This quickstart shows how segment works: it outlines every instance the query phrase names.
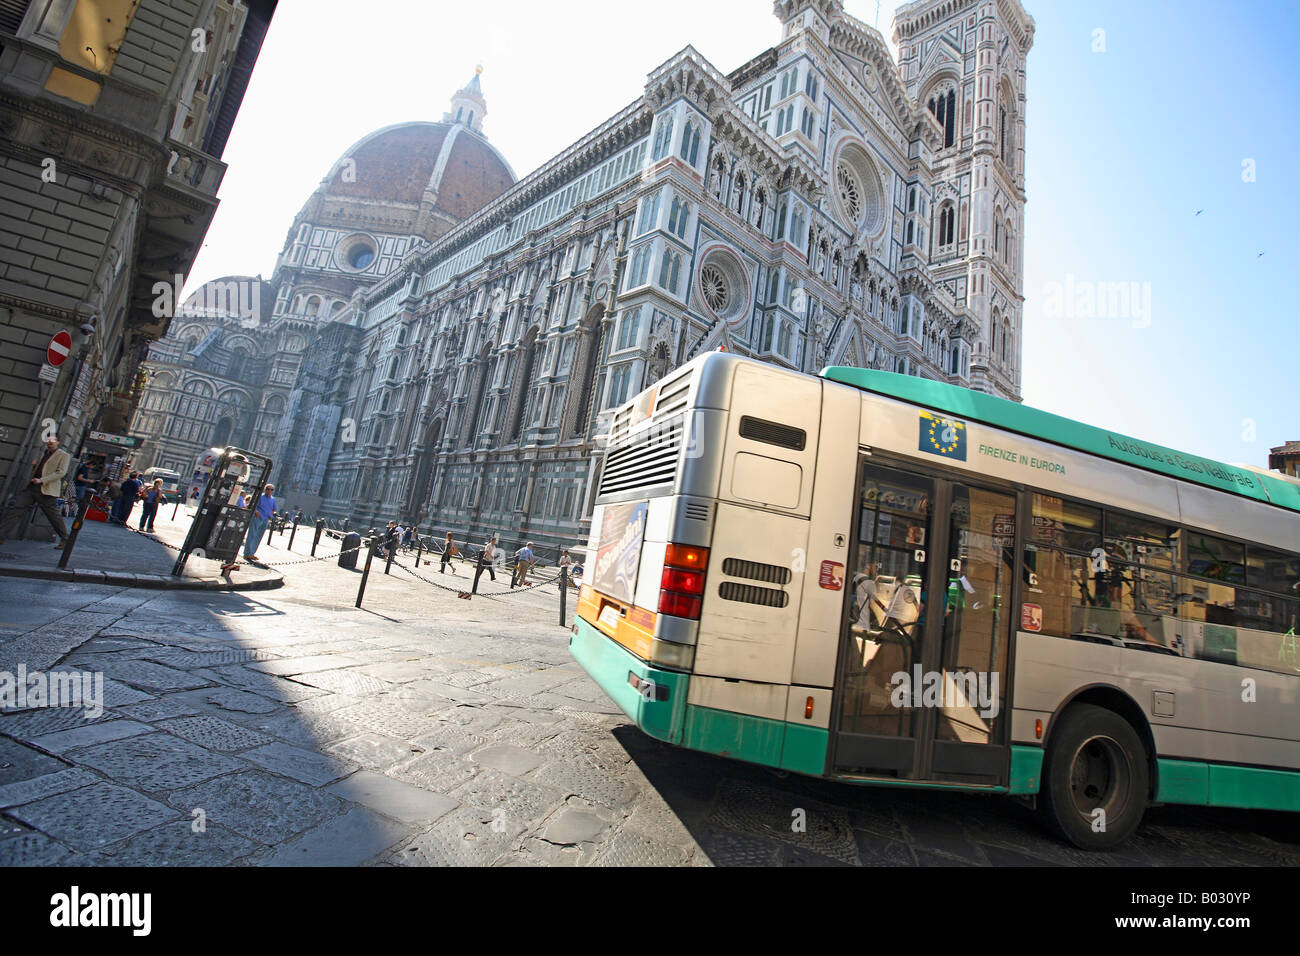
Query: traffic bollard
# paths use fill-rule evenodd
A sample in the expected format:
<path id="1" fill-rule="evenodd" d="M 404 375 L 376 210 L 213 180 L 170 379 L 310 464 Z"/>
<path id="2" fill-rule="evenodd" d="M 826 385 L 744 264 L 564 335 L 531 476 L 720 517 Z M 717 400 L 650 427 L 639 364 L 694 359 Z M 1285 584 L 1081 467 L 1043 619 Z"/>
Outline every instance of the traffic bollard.
<path id="1" fill-rule="evenodd" d="M 65 570 L 79 532 L 84 522 L 85 516 L 90 506 L 90 496 L 86 495 L 80 503 L 78 513 L 74 519 L 73 524 L 67 535 L 57 567 Z"/>
<path id="2" fill-rule="evenodd" d="M 310 554 L 314 558 L 317 546 L 322 535 L 325 523 L 323 519 L 317 518 L 315 525 L 315 532 Z"/>
<path id="3" fill-rule="evenodd" d="M 370 537 L 366 557 L 355 606 L 358 608 L 362 608 L 362 601 L 367 582 L 369 572 L 376 549 L 377 541 L 377 535 L 375 529 L 370 529 L 369 533 Z"/>
<path id="4" fill-rule="evenodd" d="M 561 566 L 560 571 L 559 589 L 560 593 L 560 615 L 559 622 L 562 627 L 566 625 L 567 615 L 566 611 L 567 595 L 567 568 Z"/>
<path id="5" fill-rule="evenodd" d="M 385 565 L 384 574 L 388 576 L 397 548 L 396 539 L 387 541 L 387 559 Z"/>
<path id="6" fill-rule="evenodd" d="M 416 543 L 416 548 L 415 567 L 417 568 L 420 566 L 422 549 L 422 540 L 418 534 L 415 535 Z"/>
<path id="7" fill-rule="evenodd" d="M 290 538 L 287 546 L 287 550 L 292 551 L 294 539 L 298 525 L 298 521 L 296 516 L 293 521 L 293 525 L 291 531 Z"/>

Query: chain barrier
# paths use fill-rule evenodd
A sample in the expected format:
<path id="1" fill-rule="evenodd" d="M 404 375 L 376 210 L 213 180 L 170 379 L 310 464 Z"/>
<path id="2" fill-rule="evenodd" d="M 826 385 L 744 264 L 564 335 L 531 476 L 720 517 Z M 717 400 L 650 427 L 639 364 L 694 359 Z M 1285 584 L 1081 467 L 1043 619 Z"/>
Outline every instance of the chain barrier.
<path id="1" fill-rule="evenodd" d="M 494 600 L 504 597 L 532 590 L 558 582 L 559 576 L 552 577 L 540 580 L 536 584 L 515 588 L 500 592 L 493 593 L 484 591 L 475 593 L 462 588 L 447 586 L 422 575 L 395 559 L 392 566 L 397 567 L 409 575 L 442 590 L 456 592 L 458 596 L 469 594 Z M 512 569 L 503 569 L 509 571 Z"/>
<path id="2" fill-rule="evenodd" d="M 354 548 L 345 549 L 335 553 L 318 556 L 286 561 L 265 561 L 257 558 L 251 559 L 246 558 L 236 563 L 244 563 L 256 566 L 283 567 L 330 560 L 336 560 L 343 554 L 364 551 L 367 546 L 363 539 L 362 544 Z M 173 551 L 180 552 L 182 548 L 171 544 L 158 537 L 156 533 L 145 532 L 127 525 L 122 525 L 126 530 L 160 544 Z"/>

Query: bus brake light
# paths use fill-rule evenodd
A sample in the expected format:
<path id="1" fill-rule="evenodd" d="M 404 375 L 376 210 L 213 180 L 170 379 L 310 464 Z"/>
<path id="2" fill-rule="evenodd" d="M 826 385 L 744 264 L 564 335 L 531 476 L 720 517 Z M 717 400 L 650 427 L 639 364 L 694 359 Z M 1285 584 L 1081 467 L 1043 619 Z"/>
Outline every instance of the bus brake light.
<path id="1" fill-rule="evenodd" d="M 661 578 L 661 586 L 663 590 L 683 592 L 696 595 L 702 594 L 704 589 L 704 573 L 699 571 L 689 571 L 665 566 Z"/>
<path id="2" fill-rule="evenodd" d="M 666 546 L 658 608 L 659 613 L 696 620 L 700 617 L 709 549 L 701 547 L 671 543 Z"/>

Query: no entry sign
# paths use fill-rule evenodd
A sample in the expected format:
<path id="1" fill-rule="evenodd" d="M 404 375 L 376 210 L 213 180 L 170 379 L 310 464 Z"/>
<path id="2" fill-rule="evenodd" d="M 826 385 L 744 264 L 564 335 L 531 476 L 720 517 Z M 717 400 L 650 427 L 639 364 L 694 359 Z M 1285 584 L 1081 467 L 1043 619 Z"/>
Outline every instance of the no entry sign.
<path id="1" fill-rule="evenodd" d="M 50 365 L 57 367 L 64 362 L 71 350 L 72 344 L 71 336 L 66 330 L 62 330 L 53 336 L 47 349 L 47 360 Z"/>

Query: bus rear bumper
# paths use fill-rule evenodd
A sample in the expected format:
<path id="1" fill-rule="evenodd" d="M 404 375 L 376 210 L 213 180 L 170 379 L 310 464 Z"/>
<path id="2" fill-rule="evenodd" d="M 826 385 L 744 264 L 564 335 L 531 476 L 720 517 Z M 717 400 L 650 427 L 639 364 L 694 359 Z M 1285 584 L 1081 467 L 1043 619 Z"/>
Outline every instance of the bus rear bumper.
<path id="1" fill-rule="evenodd" d="M 579 617 L 576 622 L 576 631 L 570 639 L 571 654 L 603 691 L 648 735 L 671 744 L 681 744 L 684 726 L 689 675 L 655 667 L 638 658 Z"/>

